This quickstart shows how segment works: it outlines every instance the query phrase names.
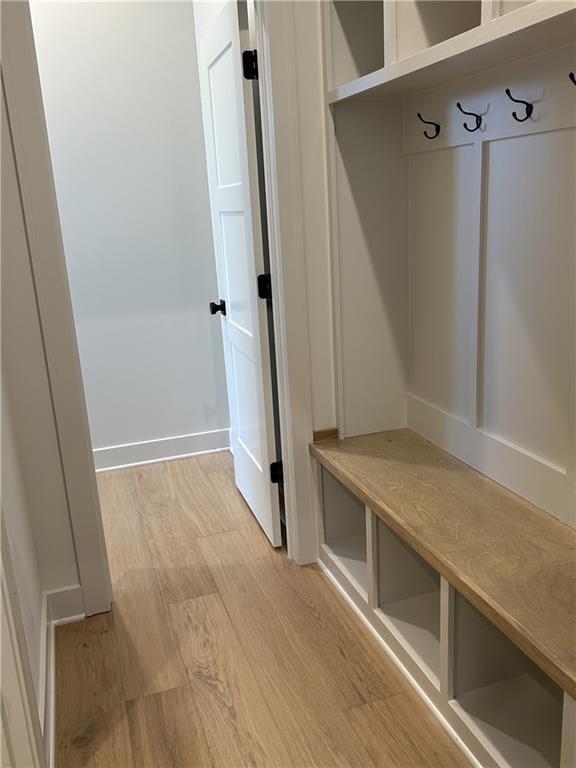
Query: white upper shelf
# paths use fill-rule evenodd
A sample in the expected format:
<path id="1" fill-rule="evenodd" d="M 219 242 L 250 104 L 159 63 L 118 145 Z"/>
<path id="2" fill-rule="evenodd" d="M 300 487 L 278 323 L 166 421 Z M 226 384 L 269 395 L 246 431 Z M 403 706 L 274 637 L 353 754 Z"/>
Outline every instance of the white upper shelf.
<path id="1" fill-rule="evenodd" d="M 408 57 L 332 89 L 328 93 L 328 104 L 334 104 L 351 98 L 366 97 L 381 97 L 430 88 L 454 79 L 458 79 L 576 41 L 576 0 L 561 2 L 549 2 L 541 0 L 492 20 Z"/>

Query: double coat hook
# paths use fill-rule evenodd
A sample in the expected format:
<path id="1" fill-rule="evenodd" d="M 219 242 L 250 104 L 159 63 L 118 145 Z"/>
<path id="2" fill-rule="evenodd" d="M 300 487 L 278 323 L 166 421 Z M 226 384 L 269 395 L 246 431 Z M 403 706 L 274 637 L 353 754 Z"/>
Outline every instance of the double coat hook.
<path id="1" fill-rule="evenodd" d="M 519 117 L 516 111 L 512 111 L 512 115 L 515 120 L 519 122 L 523 122 L 527 120 L 532 116 L 534 108 L 533 104 L 527 101 L 513 97 L 511 93 L 509 88 L 505 88 L 505 92 L 509 99 L 514 102 L 519 104 L 523 104 L 525 108 L 525 113 L 524 117 Z"/>
<path id="2" fill-rule="evenodd" d="M 569 78 L 574 85 L 576 86 L 576 75 L 574 72 L 570 72 L 569 74 Z"/>
<path id="3" fill-rule="evenodd" d="M 473 132 L 477 130 L 481 127 L 482 121 L 482 116 L 476 113 L 464 110 L 460 102 L 457 102 L 456 107 L 465 115 L 471 116 L 475 118 L 475 126 L 470 128 L 466 122 L 463 123 L 463 127 L 469 132 Z"/>
<path id="4" fill-rule="evenodd" d="M 423 134 L 426 138 L 431 140 L 437 138 L 440 133 L 441 129 L 440 124 L 436 123 L 437 122 L 425 120 L 422 116 L 418 111 L 417 116 L 421 122 L 425 124 L 434 126 L 435 133 L 431 136 L 426 129 Z"/>

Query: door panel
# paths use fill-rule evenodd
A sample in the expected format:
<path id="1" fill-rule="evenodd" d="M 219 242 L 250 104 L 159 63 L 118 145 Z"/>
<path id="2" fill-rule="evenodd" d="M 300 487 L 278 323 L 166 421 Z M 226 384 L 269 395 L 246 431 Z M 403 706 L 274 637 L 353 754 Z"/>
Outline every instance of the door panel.
<path id="1" fill-rule="evenodd" d="M 261 228 L 256 194 L 258 178 L 249 86 L 243 78 L 236 2 L 228 2 L 199 42 L 199 65 L 210 196 L 220 298 L 226 301 L 226 315 L 221 317 L 225 352 L 226 371 L 231 423 L 231 438 L 237 486 L 273 545 L 281 545 L 280 516 L 277 490 L 269 480 L 269 466 L 275 457 L 271 375 L 265 302 L 258 300 L 256 276 L 263 271 Z"/>

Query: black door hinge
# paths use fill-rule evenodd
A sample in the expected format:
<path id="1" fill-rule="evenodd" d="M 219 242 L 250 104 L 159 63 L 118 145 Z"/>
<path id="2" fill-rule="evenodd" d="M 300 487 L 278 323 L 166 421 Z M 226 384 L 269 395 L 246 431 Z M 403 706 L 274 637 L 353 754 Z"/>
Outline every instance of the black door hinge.
<path id="1" fill-rule="evenodd" d="M 246 50 L 242 52 L 243 70 L 243 75 L 246 80 L 258 80 L 258 67 L 257 50 Z"/>
<path id="2" fill-rule="evenodd" d="M 271 276 L 269 273 L 266 273 L 258 275 L 257 280 L 258 296 L 260 299 L 271 300 L 272 298 L 272 289 Z"/>
<path id="3" fill-rule="evenodd" d="M 270 464 L 270 479 L 271 483 L 275 484 L 279 484 L 283 483 L 283 466 L 282 461 L 276 461 Z"/>

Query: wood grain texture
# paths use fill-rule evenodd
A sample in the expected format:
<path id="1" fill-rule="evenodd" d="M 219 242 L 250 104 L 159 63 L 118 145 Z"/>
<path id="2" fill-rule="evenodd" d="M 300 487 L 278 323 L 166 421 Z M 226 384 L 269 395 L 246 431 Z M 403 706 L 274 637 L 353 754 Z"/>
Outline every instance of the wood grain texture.
<path id="1" fill-rule="evenodd" d="M 389 739 L 397 721 L 379 703 L 415 694 L 316 566 L 301 568 L 290 562 L 285 554 L 270 547 L 234 485 L 233 471 L 219 461 L 192 459 L 105 473 L 98 476 L 115 597 L 114 612 L 57 630 L 59 766 L 113 768 L 185 766 L 189 768 L 239 768 L 363 766 L 374 768 L 382 754 L 396 754 L 379 743 L 379 730 Z M 452 767 L 452 749 L 437 720 L 425 721 L 426 734 L 416 722 L 412 723 L 414 744 L 438 744 L 439 763 Z M 363 732 L 358 724 L 367 721 L 372 730 Z"/>
<path id="2" fill-rule="evenodd" d="M 201 537 L 236 529 L 236 521 L 227 508 L 222 506 L 221 500 L 215 491 L 214 484 L 209 481 L 209 473 L 205 473 L 197 461 L 183 460 L 170 461 L 164 465 L 169 476 L 174 495 L 178 499 L 186 513 L 196 528 L 196 536 Z"/>
<path id="3" fill-rule="evenodd" d="M 194 534 L 194 524 L 184 512 L 178 501 L 172 501 L 169 508 L 161 509 L 155 513 L 143 515 L 142 526 L 164 601 L 170 603 L 214 592 L 216 588 L 209 570 L 206 565 Z"/>
<path id="4" fill-rule="evenodd" d="M 572 695 L 576 692 L 576 531 L 530 504 L 408 430 L 398 430 L 310 445 L 311 454 L 446 578 L 558 684 Z"/>
<path id="5" fill-rule="evenodd" d="M 178 645 L 185 664 L 189 682 L 209 744 L 209 751 L 214 757 L 216 765 L 225 766 L 260 765 L 282 767 L 290 762 L 279 730 L 272 718 L 255 675 L 247 660 L 219 595 L 208 595 L 171 606 L 170 615 Z"/>
<path id="6" fill-rule="evenodd" d="M 134 467 L 122 471 L 128 481 L 128 486 L 136 504 L 139 512 L 157 512 L 175 500 L 175 494 L 166 463 L 154 463 Z M 105 472 L 104 476 L 110 474 Z"/>
<path id="7" fill-rule="evenodd" d="M 400 674 L 393 666 L 382 665 L 382 652 L 354 615 L 334 592 L 316 566 L 300 567 L 283 555 L 253 562 L 248 568 L 258 583 L 266 585 L 266 592 L 275 608 L 276 615 L 294 652 L 299 655 L 311 675 L 322 679 L 329 690 L 331 701 L 344 710 L 401 692 L 405 686 Z"/>
<path id="8" fill-rule="evenodd" d="M 335 427 L 331 428 L 327 428 L 313 431 L 313 442 L 321 442 L 327 440 L 334 440 L 339 438 L 339 432 L 338 428 Z"/>
<path id="9" fill-rule="evenodd" d="M 112 582 L 117 582 L 127 571 L 149 569 L 151 565 L 149 553 L 143 535 L 137 506 L 131 490 L 132 482 L 132 470 L 106 472 L 97 475 L 97 481 Z"/>
<path id="10" fill-rule="evenodd" d="M 409 694 L 405 693 L 349 710 L 347 716 L 368 752 L 374 765 L 380 768 L 464 768 L 469 764 L 461 751 L 445 732 L 438 733 L 436 719 L 423 701 L 413 691 Z"/>
<path id="11" fill-rule="evenodd" d="M 269 557 L 274 553 L 274 549 L 240 493 L 236 487 L 235 482 L 234 471 L 229 469 L 208 474 L 208 480 L 212 487 L 215 494 L 220 500 L 229 518 L 233 521 L 234 529 L 242 531 L 246 544 L 255 558 Z"/>
<path id="12" fill-rule="evenodd" d="M 133 745 L 134 763 L 139 768 L 172 768 L 216 766 L 208 747 L 208 743 L 201 724 L 194 696 L 189 688 L 177 688 L 132 701 L 127 703 L 130 732 Z"/>
<path id="13" fill-rule="evenodd" d="M 209 473 L 213 471 L 233 470 L 234 466 L 233 457 L 229 450 L 222 451 L 217 451 L 200 455 L 197 458 L 198 463 L 204 472 Z"/>
<path id="14" fill-rule="evenodd" d="M 151 566 L 150 569 L 130 571 L 113 584 L 114 594 L 113 609 L 125 695 L 127 700 L 186 685 L 186 675 L 169 627 L 167 611 Z"/>
<path id="15" fill-rule="evenodd" d="M 231 618 L 252 668 L 257 669 L 262 692 L 276 722 L 282 724 L 291 764 L 311 766 L 323 765 L 368 766 L 371 762 L 360 741 L 345 718 L 329 682 L 315 672 L 314 657 L 305 658 L 292 643 L 276 613 L 274 594 L 252 574 L 238 541 L 238 533 L 233 532 L 201 539 L 200 544 L 207 563 L 211 569 L 226 609 Z"/>
<path id="16" fill-rule="evenodd" d="M 128 470 L 125 475 L 117 471 L 98 475 L 98 484 L 108 553 L 110 562 L 114 600 L 113 611 L 125 696 L 130 699 L 185 685 L 186 676 L 169 628 L 165 604 L 162 598 L 151 556 L 147 546 L 136 504 L 131 491 L 132 471 Z"/>
<path id="17" fill-rule="evenodd" d="M 118 674 L 119 662 L 113 616 L 109 613 L 94 617 L 90 620 L 56 628 L 57 709 L 57 763 L 60 768 L 98 767 L 122 766 L 126 768 L 133 765 L 132 749 L 121 678 Z"/>

